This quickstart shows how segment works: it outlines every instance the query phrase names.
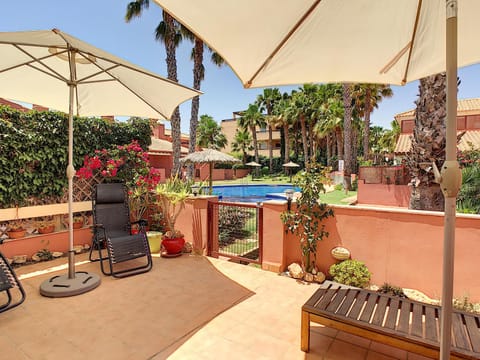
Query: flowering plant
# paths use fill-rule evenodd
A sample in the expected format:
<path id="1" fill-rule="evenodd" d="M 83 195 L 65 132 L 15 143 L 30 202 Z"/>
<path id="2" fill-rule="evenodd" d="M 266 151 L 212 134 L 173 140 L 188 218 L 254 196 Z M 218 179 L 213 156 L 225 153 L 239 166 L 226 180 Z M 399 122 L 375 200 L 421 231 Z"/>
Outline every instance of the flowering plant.
<path id="1" fill-rule="evenodd" d="M 127 186 L 129 198 L 129 205 L 131 212 L 132 221 L 136 221 L 141 219 L 148 207 L 151 201 L 152 192 L 160 181 L 160 177 L 159 170 L 151 167 L 149 162 L 148 155 L 140 146 L 135 139 L 130 144 L 118 146 L 110 150 L 96 150 L 93 156 L 85 156 L 83 167 L 78 170 L 76 174 L 79 178 L 89 179 L 97 175 L 101 176 L 106 180 L 119 180 L 124 182 Z"/>

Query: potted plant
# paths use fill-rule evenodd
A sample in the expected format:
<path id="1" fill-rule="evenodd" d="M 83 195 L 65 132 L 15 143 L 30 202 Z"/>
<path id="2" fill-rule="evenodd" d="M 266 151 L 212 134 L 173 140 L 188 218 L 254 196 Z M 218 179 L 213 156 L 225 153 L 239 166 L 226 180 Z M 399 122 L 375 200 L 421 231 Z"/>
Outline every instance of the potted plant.
<path id="1" fill-rule="evenodd" d="M 179 214 L 185 207 L 186 200 L 188 199 L 191 194 L 191 182 L 185 181 L 177 177 L 168 178 L 164 184 L 158 184 L 156 188 L 157 198 L 156 203 L 163 215 L 167 231 L 164 235 L 162 242 L 162 246 L 165 248 L 166 256 L 175 256 L 181 254 L 185 241 L 184 236 L 179 230 L 175 229 L 175 224 Z"/>
<path id="2" fill-rule="evenodd" d="M 26 235 L 26 230 L 24 225 L 24 221 L 22 219 L 19 219 L 15 220 L 9 221 L 7 229 L 7 234 L 9 238 L 14 239 L 22 238 Z"/>
<path id="3" fill-rule="evenodd" d="M 82 228 L 85 224 L 85 218 L 83 215 L 79 214 L 74 214 L 73 217 L 73 228 L 76 229 Z M 64 220 L 63 222 L 66 228 L 70 227 L 69 226 L 69 222 L 68 215 L 66 215 L 64 216 Z"/>
<path id="4" fill-rule="evenodd" d="M 36 221 L 36 224 L 37 230 L 39 234 L 45 234 L 52 233 L 55 229 L 55 224 L 53 218 L 54 217 L 48 216 L 47 217 L 43 217 Z"/>

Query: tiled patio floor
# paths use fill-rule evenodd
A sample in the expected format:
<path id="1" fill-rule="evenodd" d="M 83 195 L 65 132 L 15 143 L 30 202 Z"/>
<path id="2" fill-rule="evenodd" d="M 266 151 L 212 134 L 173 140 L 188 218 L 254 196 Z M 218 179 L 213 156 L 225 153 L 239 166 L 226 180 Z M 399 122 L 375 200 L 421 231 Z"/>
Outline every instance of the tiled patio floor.
<path id="1" fill-rule="evenodd" d="M 45 274 L 32 272 L 63 263 L 64 259 L 24 267 L 16 269 L 27 292 L 27 300 L 16 309 L 0 314 L 0 359 L 44 359 L 48 360 L 65 359 L 183 359 L 368 359 L 427 359 L 321 326 L 313 326 L 310 353 L 306 354 L 300 351 L 300 308 L 316 289 L 318 285 L 306 285 L 270 272 L 211 258 L 185 255 L 175 259 L 154 258 L 154 269 L 148 273 L 123 279 L 114 279 L 102 276 L 102 284 L 95 290 L 75 297 L 52 299 L 39 296 L 39 283 L 55 274 L 65 274 L 66 270 Z M 87 263 L 77 266 L 77 269 L 100 273 L 98 264 Z M 80 255 L 76 261 L 85 260 L 85 255 Z"/>

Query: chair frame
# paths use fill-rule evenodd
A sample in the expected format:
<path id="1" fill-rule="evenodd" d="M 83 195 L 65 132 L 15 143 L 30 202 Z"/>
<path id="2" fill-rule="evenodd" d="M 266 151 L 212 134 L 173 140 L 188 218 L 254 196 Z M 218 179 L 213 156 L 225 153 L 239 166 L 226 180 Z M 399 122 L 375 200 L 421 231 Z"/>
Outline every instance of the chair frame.
<path id="1" fill-rule="evenodd" d="M 130 222 L 130 213 L 128 203 L 128 194 L 126 186 L 122 184 L 124 196 L 123 207 L 124 216 L 126 220 L 125 226 L 128 233 L 131 233 L 131 228 L 132 224 L 139 224 L 139 233 L 134 235 L 130 235 L 119 237 L 112 237 L 108 236 L 108 231 L 102 223 L 96 223 L 96 210 L 98 185 L 102 185 L 101 183 L 94 187 L 94 192 L 92 198 L 92 206 L 94 222 L 92 226 L 93 232 L 93 240 L 89 255 L 89 260 L 93 262 L 100 262 L 101 271 L 105 275 L 120 278 L 135 275 L 150 271 L 153 265 L 147 236 L 145 228 L 148 223 L 144 219 L 134 222 Z M 146 263 L 142 265 L 137 266 L 120 270 L 115 270 L 115 264 L 136 259 L 142 257 L 146 257 Z M 98 250 L 98 257 L 93 257 L 93 252 L 95 248 Z M 106 248 L 107 255 L 102 254 L 102 248 Z M 132 245 L 134 245 L 135 252 L 132 254 Z M 108 260 L 108 267 L 103 263 Z"/>
<path id="2" fill-rule="evenodd" d="M 23 303 L 26 297 L 26 293 L 16 275 L 14 271 L 2 253 L 0 253 L 0 293 L 5 291 L 6 295 L 6 302 L 0 305 L 0 313 L 11 309 Z M 14 300 L 15 297 L 19 298 L 18 300 Z M 14 295 L 17 293 L 17 296 Z"/>

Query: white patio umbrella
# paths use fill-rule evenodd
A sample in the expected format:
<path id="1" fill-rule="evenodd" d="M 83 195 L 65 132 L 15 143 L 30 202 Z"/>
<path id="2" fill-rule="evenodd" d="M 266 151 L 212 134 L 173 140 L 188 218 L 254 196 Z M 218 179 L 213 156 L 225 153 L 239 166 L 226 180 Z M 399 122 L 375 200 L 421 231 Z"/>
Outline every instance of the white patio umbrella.
<path id="1" fill-rule="evenodd" d="M 480 61 L 480 49 L 478 45 L 480 1 L 476 0 L 298 0 L 221 0 L 153 0 L 186 26 L 220 54 L 233 69 L 245 87 L 257 87 L 315 82 L 351 82 L 401 84 L 443 71 L 447 71 L 447 132 L 446 161 L 442 168 L 441 187 L 445 195 L 445 224 L 442 301 L 441 358 L 446 360 L 449 356 L 453 285 L 453 268 L 455 228 L 455 206 L 461 175 L 456 158 L 456 94 L 457 66 L 466 66 Z"/>
<path id="2" fill-rule="evenodd" d="M 73 165 L 73 115 L 132 115 L 153 118 L 169 118 L 175 108 L 181 103 L 199 94 L 199 92 L 173 82 L 132 64 L 63 32 L 54 29 L 43 31 L 9 32 L 0 32 L 0 96 L 31 103 L 40 104 L 69 114 L 69 124 L 68 165 L 67 170 L 68 186 L 69 238 L 69 270 L 67 276 L 54 277 L 41 284 L 40 291 L 43 295 L 55 297 L 75 295 L 88 291 L 99 285 L 100 279 L 97 275 L 74 271 L 73 232 L 73 179 L 75 172 Z"/>

